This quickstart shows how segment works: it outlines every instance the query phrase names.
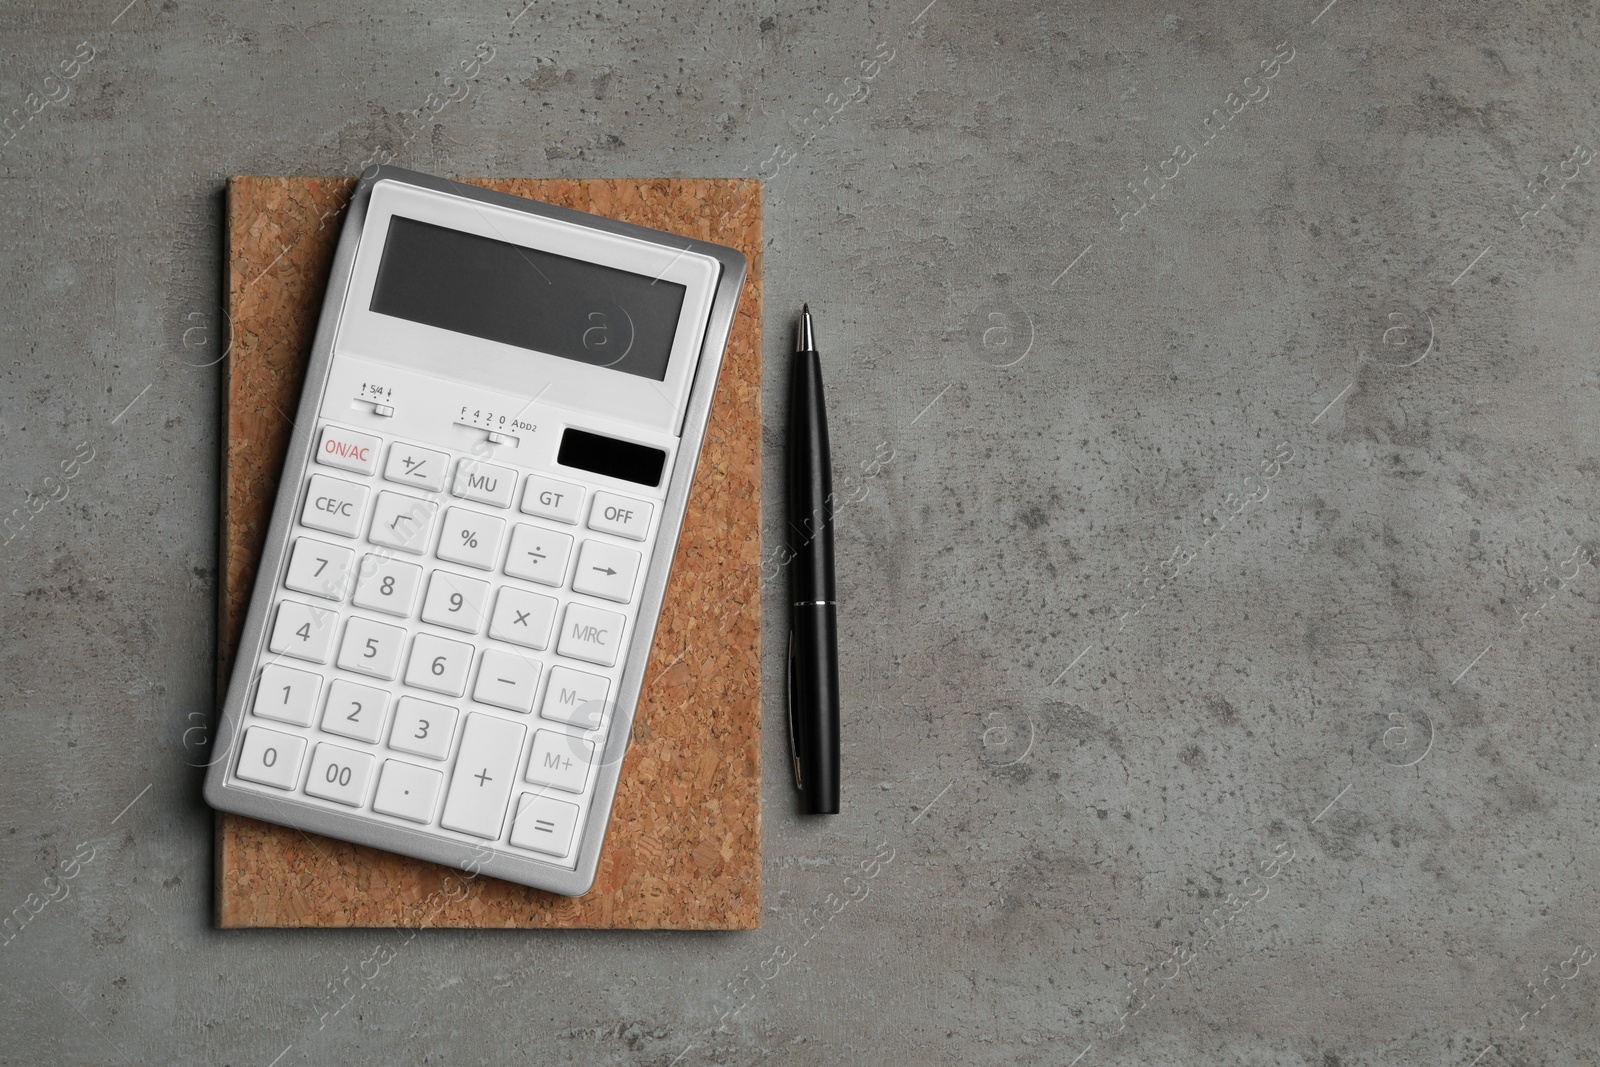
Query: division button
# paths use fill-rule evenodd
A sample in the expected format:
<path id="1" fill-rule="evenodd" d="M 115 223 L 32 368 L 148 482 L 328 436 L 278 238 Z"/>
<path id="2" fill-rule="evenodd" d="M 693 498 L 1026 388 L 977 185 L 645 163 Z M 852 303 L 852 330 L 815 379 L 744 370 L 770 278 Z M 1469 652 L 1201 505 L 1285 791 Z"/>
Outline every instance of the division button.
<path id="1" fill-rule="evenodd" d="M 467 716 L 441 823 L 446 828 L 490 840 L 499 839 L 526 730 L 523 726 L 492 714 L 476 713 Z"/>
<path id="2" fill-rule="evenodd" d="M 513 530 L 510 547 L 504 568 L 506 574 L 552 587 L 558 587 L 562 585 L 574 540 L 572 536 L 532 525 L 518 523 Z"/>
<path id="3" fill-rule="evenodd" d="M 316 455 L 317 463 L 361 474 L 368 475 L 375 473 L 381 442 L 379 438 L 329 425 L 324 427 Z"/>

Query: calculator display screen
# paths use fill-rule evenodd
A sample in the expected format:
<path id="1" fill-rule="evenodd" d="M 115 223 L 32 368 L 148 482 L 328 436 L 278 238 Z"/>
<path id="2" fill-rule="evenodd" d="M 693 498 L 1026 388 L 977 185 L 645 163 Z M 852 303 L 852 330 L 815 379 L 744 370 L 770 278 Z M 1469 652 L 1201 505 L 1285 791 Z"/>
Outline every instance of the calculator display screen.
<path id="1" fill-rule="evenodd" d="M 395 215 L 391 219 L 370 308 L 374 312 L 656 380 L 664 380 L 687 287 L 682 285 Z"/>

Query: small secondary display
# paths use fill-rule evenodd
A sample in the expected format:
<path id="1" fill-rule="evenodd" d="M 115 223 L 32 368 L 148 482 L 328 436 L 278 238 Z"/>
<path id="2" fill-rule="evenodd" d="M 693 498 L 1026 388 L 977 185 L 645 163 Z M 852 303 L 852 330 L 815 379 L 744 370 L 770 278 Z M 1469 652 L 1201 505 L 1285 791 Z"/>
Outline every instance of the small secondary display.
<path id="1" fill-rule="evenodd" d="M 687 288 L 682 285 L 395 215 L 391 220 L 370 308 L 374 312 L 652 379 L 664 380 Z"/>
<path id="2" fill-rule="evenodd" d="M 564 432 L 557 458 L 559 464 L 652 487 L 658 486 L 667 455 L 662 450 L 615 439 L 569 427 Z"/>

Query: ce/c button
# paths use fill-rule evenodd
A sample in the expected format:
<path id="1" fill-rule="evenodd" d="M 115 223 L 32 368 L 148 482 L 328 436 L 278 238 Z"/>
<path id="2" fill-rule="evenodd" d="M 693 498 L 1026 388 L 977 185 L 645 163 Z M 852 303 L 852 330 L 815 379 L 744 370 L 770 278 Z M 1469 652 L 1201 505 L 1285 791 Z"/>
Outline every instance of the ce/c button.
<path id="1" fill-rule="evenodd" d="M 316 474 L 310 480 L 300 520 L 303 526 L 348 537 L 358 536 L 369 491 L 366 486 Z"/>

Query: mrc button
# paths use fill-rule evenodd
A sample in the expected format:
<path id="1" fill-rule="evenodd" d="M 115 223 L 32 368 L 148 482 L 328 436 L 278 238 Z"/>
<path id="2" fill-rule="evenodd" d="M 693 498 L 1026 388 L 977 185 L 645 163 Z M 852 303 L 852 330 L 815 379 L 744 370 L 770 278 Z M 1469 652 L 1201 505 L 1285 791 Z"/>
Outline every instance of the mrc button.
<path id="1" fill-rule="evenodd" d="M 324 427 L 316 454 L 317 463 L 369 476 L 375 472 L 382 441 L 378 438 L 329 425 Z"/>
<path id="2" fill-rule="evenodd" d="M 649 527 L 653 505 L 647 502 L 605 492 L 597 492 L 592 503 L 588 525 L 593 530 L 617 535 L 638 541 L 645 540 Z"/>

